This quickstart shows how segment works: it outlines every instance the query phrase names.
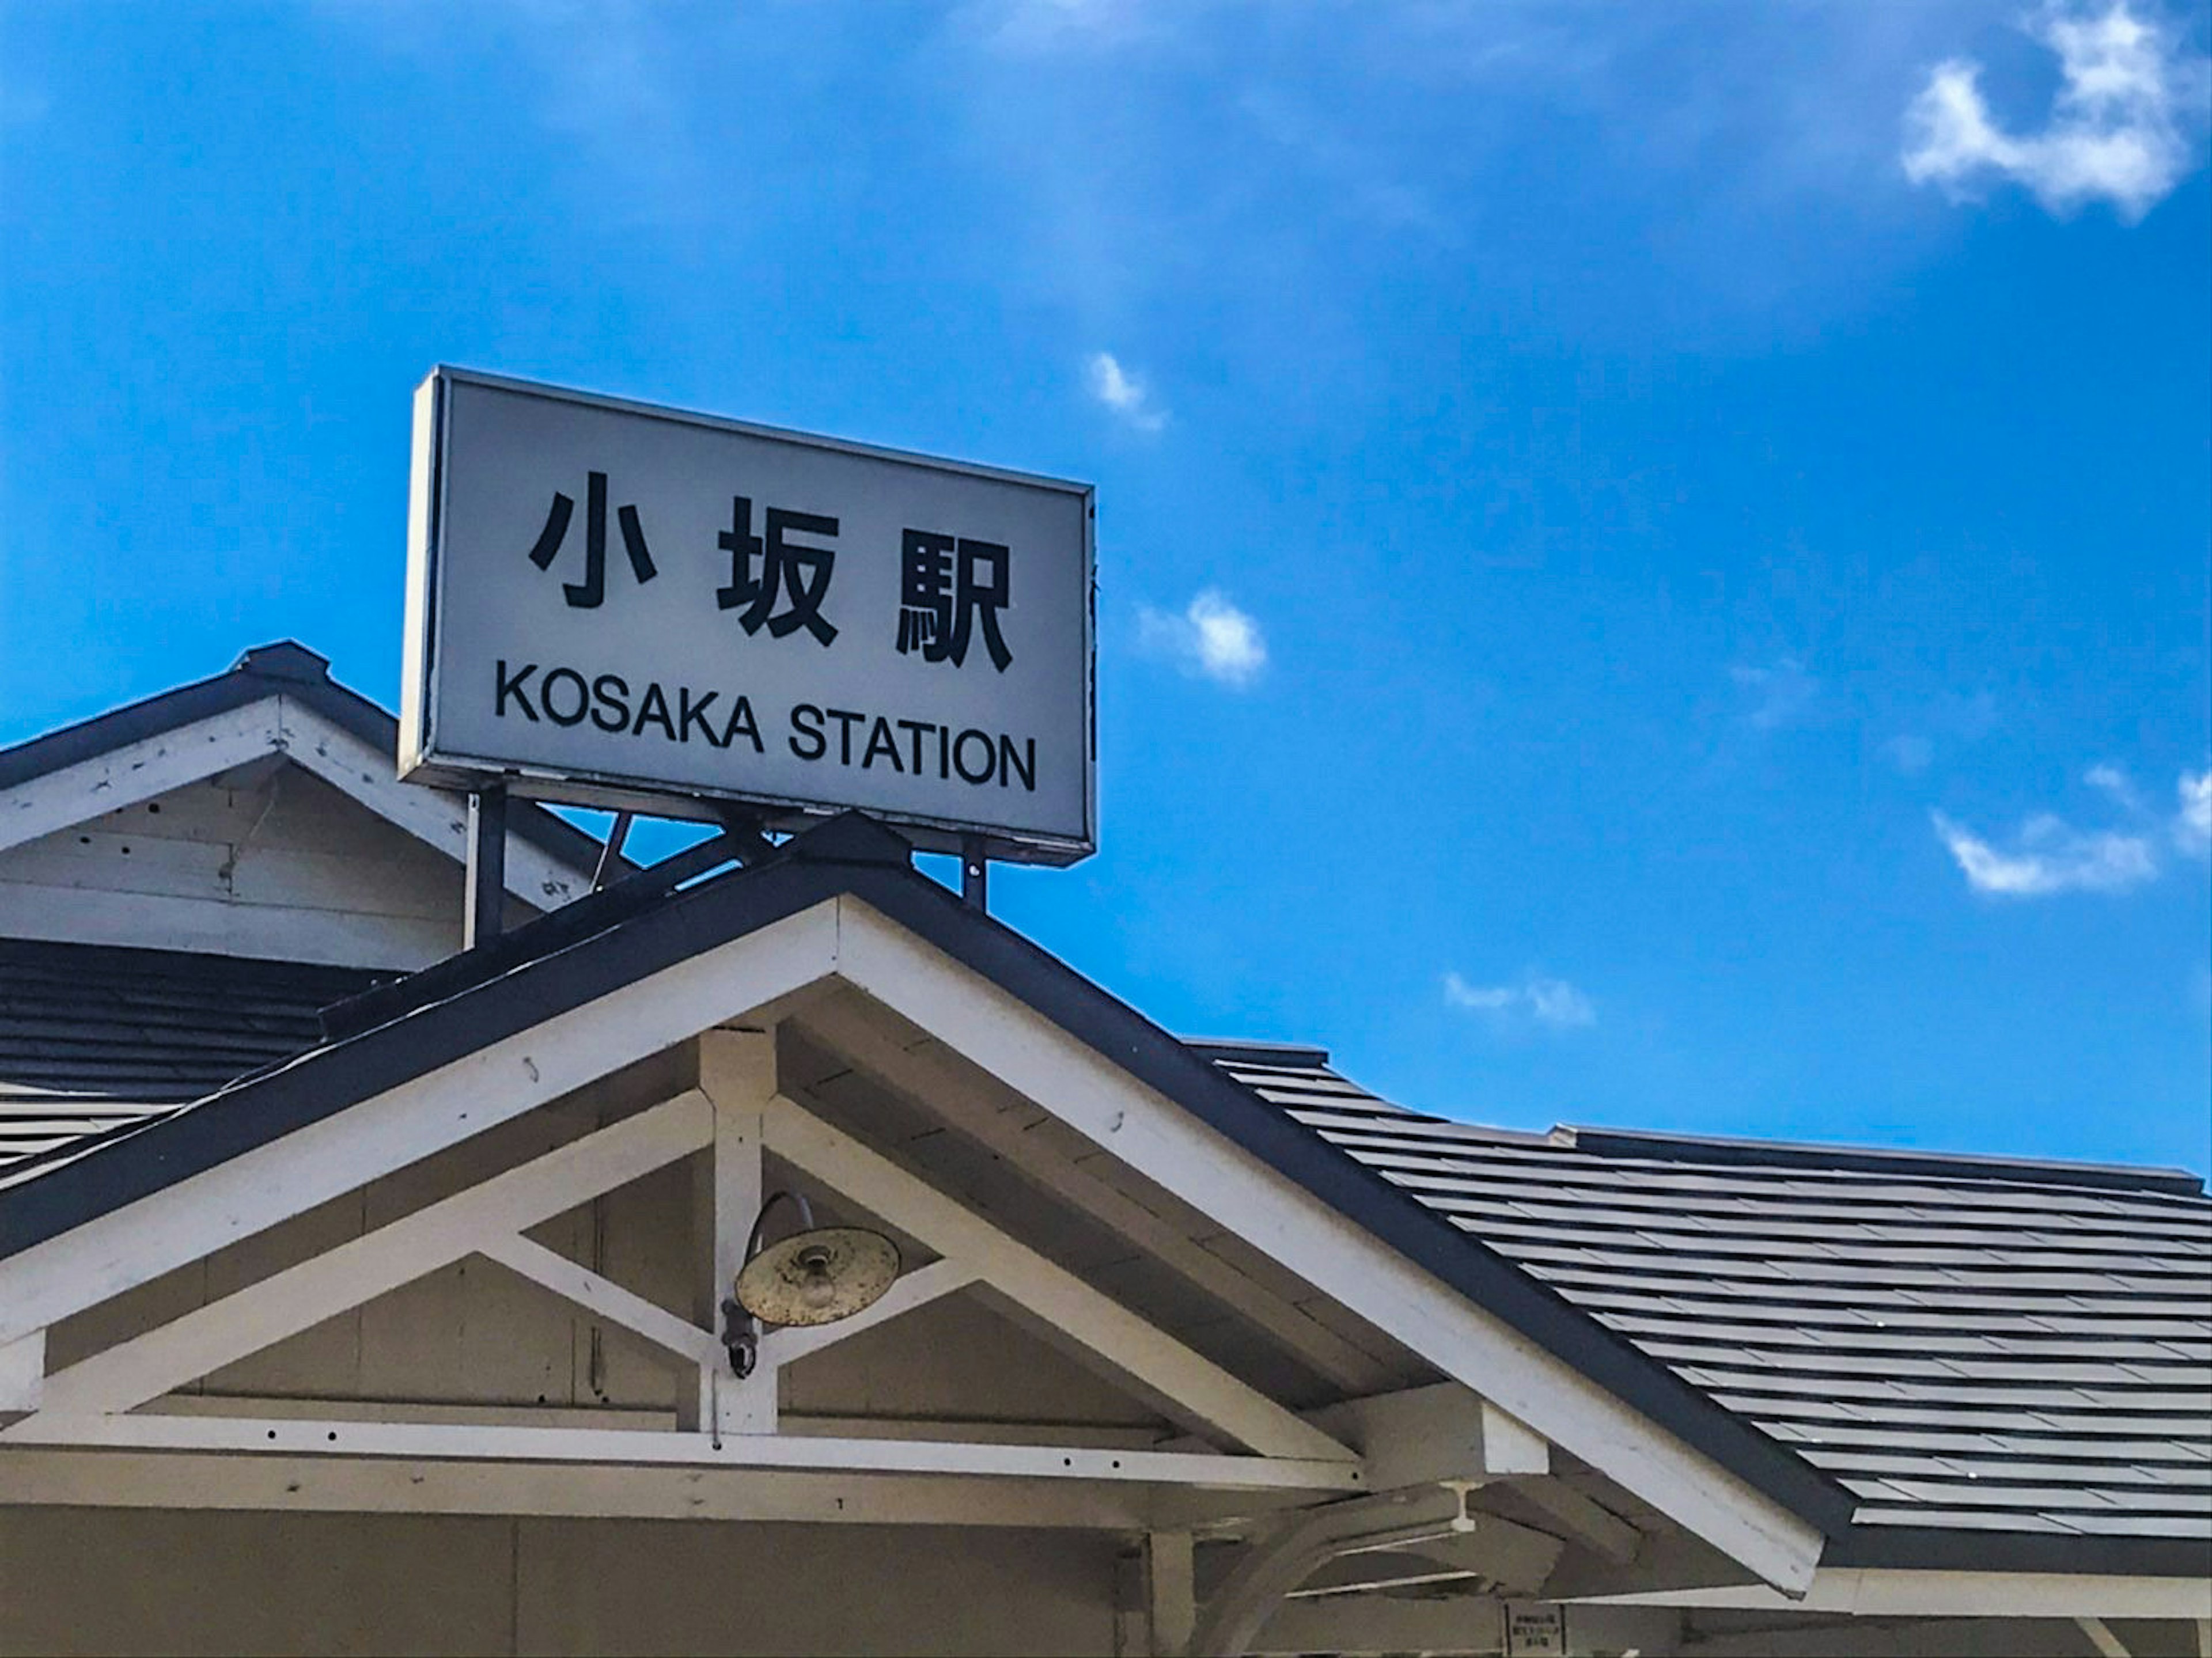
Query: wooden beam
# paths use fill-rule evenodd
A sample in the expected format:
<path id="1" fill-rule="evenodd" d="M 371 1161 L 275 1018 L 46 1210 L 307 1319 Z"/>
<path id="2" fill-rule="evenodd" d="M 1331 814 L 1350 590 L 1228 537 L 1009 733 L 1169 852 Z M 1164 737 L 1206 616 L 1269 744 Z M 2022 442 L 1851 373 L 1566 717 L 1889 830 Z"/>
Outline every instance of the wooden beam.
<path id="1" fill-rule="evenodd" d="M 0 1343 L 58 1321 L 520 1115 L 818 981 L 835 969 L 836 903 L 831 900 L 696 956 L 363 1102 L 0 1260 Z"/>
<path id="2" fill-rule="evenodd" d="M 1621 1567 L 1634 1563 L 1645 1540 L 1642 1532 L 1564 1479 L 1551 1478 L 1516 1480 L 1510 1487 L 1514 1494 L 1543 1510 L 1608 1562 Z"/>
<path id="3" fill-rule="evenodd" d="M 0 791 L 0 851 L 149 799 L 279 750 L 283 745 L 281 698 L 273 693 L 252 703 L 155 735 Z"/>
<path id="4" fill-rule="evenodd" d="M 699 1149 L 710 1133 L 710 1107 L 695 1090 L 583 1138 L 86 1358 L 48 1377 L 42 1416 L 125 1412 L 504 1238 Z M 0 1434 L 35 1432 L 36 1416 Z"/>
<path id="5" fill-rule="evenodd" d="M 46 1332 L 41 1328 L 0 1346 L 0 1412 L 28 1412 L 36 1410 L 41 1405 L 45 1376 Z"/>
<path id="6" fill-rule="evenodd" d="M 1035 1108 L 992 1076 L 963 1062 L 933 1038 L 920 1048 L 906 1048 L 861 1005 L 842 998 L 827 999 L 810 1008 L 798 1023 L 876 1083 L 915 1102 L 1002 1157 L 1015 1172 L 1112 1230 L 1171 1267 L 1241 1319 L 1257 1325 L 1295 1358 L 1349 1394 L 1367 1394 L 1385 1391 L 1393 1382 L 1390 1369 L 1086 1168 L 1048 1149 L 1024 1127 Z"/>
<path id="7" fill-rule="evenodd" d="M 2101 1658 L 2132 1658 L 2129 1649 L 2101 1619 L 2088 1615 L 2077 1616 L 2075 1621 L 2096 1649 Z"/>
<path id="8" fill-rule="evenodd" d="M 468 816 L 465 802 L 452 793 L 402 782 L 396 777 L 393 756 L 368 744 L 294 696 L 281 697 L 281 746 L 288 757 L 380 817 L 465 866 L 468 856 Z M 510 832 L 502 836 L 500 884 L 506 893 L 543 912 L 556 908 L 590 891 L 591 876 L 555 858 L 527 838 Z"/>
<path id="9" fill-rule="evenodd" d="M 518 1235 L 479 1243 L 477 1252 L 563 1297 L 602 1320 L 621 1327 L 694 1365 L 717 1365 L 727 1363 L 722 1347 L 715 1336 L 556 1252 Z"/>
<path id="10" fill-rule="evenodd" d="M 979 1281 L 979 1272 L 963 1263 L 942 1260 L 903 1273 L 881 1298 L 864 1310 L 828 1326 L 773 1330 L 763 1343 L 763 1363 L 772 1357 L 778 1366 L 789 1363 Z"/>
<path id="11" fill-rule="evenodd" d="M 713 1105 L 714 1124 L 712 1142 L 695 1167 L 692 1250 L 695 1317 L 709 1328 L 726 1336 L 721 1303 L 732 1297 L 750 1232 L 769 1195 L 763 1182 L 764 1112 L 776 1094 L 777 1060 L 774 1031 L 768 1029 L 703 1031 L 698 1038 L 699 1084 Z M 780 1396 L 777 1353 L 758 1352 L 751 1376 L 738 1378 L 725 1349 L 697 1371 L 696 1405 L 681 1418 L 686 1424 L 729 1433 L 771 1433 L 776 1430 Z"/>
<path id="12" fill-rule="evenodd" d="M 829 1470 L 1190 1485 L 1211 1489 L 1342 1492 L 1356 1489 L 1356 1467 L 1336 1461 L 1002 1443 L 794 1436 L 516 1427 L 265 1418 L 258 1418 L 144 1415 L 67 1416 L 49 1410 L 25 1418 L 5 1432 L 9 1444 L 434 1460 Z"/>
<path id="13" fill-rule="evenodd" d="M 1014 1240 L 927 1183 L 811 1114 L 787 1096 L 780 1096 L 766 1120 L 770 1150 L 949 1257 L 962 1260 L 1032 1315 L 1079 1342 L 1188 1412 L 1263 1455 L 1338 1461 L 1358 1478 L 1355 1453 L 1059 1266 Z"/>
<path id="14" fill-rule="evenodd" d="M 1771 1583 L 1793 1594 L 1808 1587 L 1826 1540 L 1816 1527 L 1630 1406 L 1501 1319 L 1414 1265 L 1360 1226 L 988 980 L 952 960 L 850 896 L 840 902 L 839 972 L 850 983 L 942 1041 L 1183 1201 L 1201 1208 L 1281 1264 L 1556 1444 L 1571 1451 Z"/>
<path id="15" fill-rule="evenodd" d="M 1363 1497 L 1289 1515 L 1258 1528 L 1237 1563 L 1204 1604 L 1192 1643 L 1192 1651 L 1202 1658 L 1236 1658 L 1249 1650 L 1251 1641 L 1288 1592 L 1297 1588 L 1319 1564 L 1349 1548 L 1375 1548 L 1432 1537 L 1462 1515 L 1461 1500 L 1432 1489 Z"/>
<path id="16" fill-rule="evenodd" d="M 1145 1594 L 1150 1655 L 1154 1658 L 1186 1658 L 1195 1628 L 1196 1612 L 1194 1537 L 1188 1530 L 1152 1532 L 1146 1535 L 1143 1556 Z"/>
<path id="17" fill-rule="evenodd" d="M 0 1453 L 0 1503 L 177 1509 L 524 1515 L 1019 1527 L 1138 1533 L 1147 1524 L 1146 1488 L 1102 1482 L 698 1467 L 369 1459 L 321 1455 L 18 1448 Z"/>

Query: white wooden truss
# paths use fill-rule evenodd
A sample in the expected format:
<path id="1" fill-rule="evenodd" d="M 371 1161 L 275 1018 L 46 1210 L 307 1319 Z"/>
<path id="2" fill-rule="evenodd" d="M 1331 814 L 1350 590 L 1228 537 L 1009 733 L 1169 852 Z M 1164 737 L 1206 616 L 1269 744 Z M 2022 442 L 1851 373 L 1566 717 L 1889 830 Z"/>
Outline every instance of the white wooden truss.
<path id="1" fill-rule="evenodd" d="M 263 1506 L 313 1502 L 407 1508 L 527 1503 L 544 1512 L 775 1514 L 1023 1524 L 1108 1524 L 1144 1533 L 1354 1496 L 1389 1483 L 1533 1473 L 1559 1445 L 1789 1594 L 1809 1583 L 1821 1543 L 1814 1529 L 1012 997 L 849 896 L 824 902 L 682 961 L 0 1261 L 0 1381 L 31 1413 L 0 1430 L 0 1500 L 242 1502 L 219 1470 L 241 1467 Z M 972 1066 L 1454 1379 L 1443 1395 L 1380 1402 L 1310 1419 L 1289 1411 L 830 1123 L 776 1078 L 766 1026 L 827 988 L 859 989 Z M 233 1418 L 144 1408 L 192 1379 L 447 1263 L 483 1255 L 656 1345 L 696 1376 L 674 1429 L 280 1414 Z M 807 1352 L 970 1285 L 1004 1297 L 1180 1418 L 1189 1436 L 1168 1449 L 1069 1435 L 1058 1442 L 836 1431 L 781 1419 L 777 1373 Z M 703 1042 L 698 1087 L 40 1380 L 40 1333 L 70 1315 L 696 1037 Z M 934 1252 L 861 1321 L 769 1336 L 753 1376 L 739 1382 L 719 1342 L 714 1315 L 760 1200 L 762 1156 L 770 1154 Z M 647 1171 L 690 1157 L 700 1175 L 692 1315 L 682 1319 L 521 1234 Z M 1091 1176 L 1060 1170 L 1054 1187 L 1179 1265 L 1197 1254 Z M 1372 1363 L 1283 1302 L 1255 1318 L 1341 1383 L 1370 1376 Z M 1636 1534 L 1601 1512 L 1577 1517 L 1603 1552 L 1632 1553 Z M 863 1060 L 892 1071 L 931 1062 L 878 1036 Z M 144 1452 L 138 1486 L 95 1455 L 93 1447 Z"/>
<path id="2" fill-rule="evenodd" d="M 5 1445 L 653 1468 L 743 1468 L 1107 1482 L 1231 1490 L 1339 1492 L 1359 1489 L 1364 1475 L 1357 1454 L 774 1090 L 774 1040 L 768 1032 L 713 1031 L 702 1037 L 702 1084 L 45 1376 L 36 1410 L 0 1432 Z M 189 1415 L 141 1411 L 194 1380 L 470 1255 L 488 1257 L 651 1344 L 696 1374 L 696 1405 L 674 1430 Z M 777 1432 L 777 1380 L 781 1366 L 971 1284 L 988 1284 L 1165 1400 L 1239 1454 L 1075 1444 L 1005 1443 Z M 865 1312 L 836 1325 L 769 1333 L 751 1376 L 739 1381 L 710 1320 L 759 1206 L 761 1155 L 769 1150 L 940 1253 Z M 702 1217 L 702 1321 L 686 1321 L 523 1235 L 526 1230 L 665 1165 L 696 1155 L 708 1208 Z"/>

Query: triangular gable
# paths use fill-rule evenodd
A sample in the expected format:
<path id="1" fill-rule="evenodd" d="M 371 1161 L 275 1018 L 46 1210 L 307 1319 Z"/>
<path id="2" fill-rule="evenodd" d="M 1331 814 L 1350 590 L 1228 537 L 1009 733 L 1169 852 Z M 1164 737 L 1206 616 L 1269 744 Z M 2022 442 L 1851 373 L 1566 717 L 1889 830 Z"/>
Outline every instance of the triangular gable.
<path id="1" fill-rule="evenodd" d="M 701 885 L 593 932 L 573 917 L 540 924 L 554 948 L 532 960 L 532 926 L 474 964 L 496 976 L 471 984 L 468 957 L 422 975 L 439 998 L 7 1191 L 0 1211 L 0 1342 L 23 1334 L 163 1270 L 732 1019 L 833 981 L 858 989 L 1156 1182 L 1498 1406 L 1778 1584 L 1804 1587 L 1826 1533 L 1848 1523 L 1849 1497 L 1784 1450 L 1048 956 L 907 868 L 906 844 L 878 826 L 843 819 L 807 835 L 760 867 Z M 814 1163 L 828 1183 L 882 1178 L 884 1171 L 797 1119 L 780 1129 L 769 1114 L 769 1149 Z"/>
<path id="2" fill-rule="evenodd" d="M 449 953 L 458 936 L 457 869 L 465 850 L 465 814 L 458 796 L 398 782 L 394 771 L 397 722 L 371 702 L 331 681 L 325 659 L 289 641 L 247 652 L 230 671 L 0 751 L 0 932 L 85 943 L 142 944 L 353 966 L 410 969 Z M 507 878 L 513 919 L 523 920 L 590 890 L 600 852 L 599 842 L 541 807 L 518 801 L 511 813 Z"/>

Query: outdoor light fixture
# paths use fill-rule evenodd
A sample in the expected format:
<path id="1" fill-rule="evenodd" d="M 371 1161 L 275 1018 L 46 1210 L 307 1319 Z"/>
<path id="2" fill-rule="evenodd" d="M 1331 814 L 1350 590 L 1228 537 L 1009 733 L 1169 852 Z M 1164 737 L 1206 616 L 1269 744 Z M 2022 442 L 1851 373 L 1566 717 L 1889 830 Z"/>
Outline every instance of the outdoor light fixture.
<path id="1" fill-rule="evenodd" d="M 882 1297 L 898 1277 L 902 1263 L 897 1247 L 883 1234 L 859 1227 L 816 1227 L 811 1207 L 804 1195 L 781 1189 L 764 1200 L 748 1239 L 744 1260 L 722 1310 L 726 1321 L 726 1341 L 734 1373 L 743 1378 L 752 1371 L 763 1327 L 808 1327 L 832 1323 L 860 1312 Z M 770 1211 L 781 1200 L 796 1206 L 801 1229 L 765 1247 L 761 1234 Z"/>

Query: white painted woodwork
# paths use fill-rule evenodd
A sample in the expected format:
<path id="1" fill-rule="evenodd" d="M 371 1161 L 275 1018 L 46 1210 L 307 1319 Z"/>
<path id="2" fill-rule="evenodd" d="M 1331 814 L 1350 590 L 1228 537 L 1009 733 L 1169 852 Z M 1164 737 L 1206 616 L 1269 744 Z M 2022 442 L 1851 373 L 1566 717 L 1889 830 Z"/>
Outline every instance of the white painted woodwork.
<path id="1" fill-rule="evenodd" d="M 2094 1646 L 2101 1658 L 2131 1658 L 2130 1649 L 2101 1619 L 2092 1616 L 2079 1616 L 2075 1621 Z"/>
<path id="2" fill-rule="evenodd" d="M 428 1423 L 463 1425 L 522 1426 L 665 1431 L 681 1428 L 673 1409 L 394 1400 L 368 1400 L 185 1393 L 166 1395 L 141 1408 L 148 1414 Z M 915 1417 L 795 1414 L 780 1413 L 778 1432 L 844 1438 L 882 1437 L 1047 1445 L 1078 1444 L 1088 1448 L 1154 1450 L 1176 1448 L 1163 1442 L 1157 1429 L 1111 1424 Z"/>
<path id="3" fill-rule="evenodd" d="M 1820 1570 L 1802 1597 L 1785 1598 L 1770 1588 L 1752 1585 L 1585 1597 L 1599 1604 L 1832 1612 L 1862 1617 L 1972 1617 L 2148 1619 L 2212 1619 L 2212 1577 L 2176 1578 L 2111 1575 L 1827 1567 Z"/>
<path id="4" fill-rule="evenodd" d="M 1544 1475 L 1550 1473 L 1549 1442 L 1522 1423 L 1486 1400 L 1481 1406 L 1481 1473 L 1490 1476 Z"/>
<path id="5" fill-rule="evenodd" d="M 290 757 L 363 805 L 456 861 L 465 859 L 467 832 L 464 799 L 459 794 L 398 780 L 395 756 L 375 750 L 294 697 L 283 698 L 286 752 Z M 539 910 L 551 909 L 589 891 L 591 876 L 550 856 L 526 837 L 509 834 L 505 875 L 507 892 Z"/>
<path id="6" fill-rule="evenodd" d="M 933 1041 L 915 1048 L 904 1046 L 878 1018 L 840 999 L 823 999 L 799 1022 L 878 1083 L 927 1105 L 1042 1188 L 1126 1237 L 1266 1331 L 1315 1372 L 1355 1395 L 1382 1392 L 1390 1385 L 1391 1371 L 1378 1360 L 1111 1183 L 1112 1159 L 1093 1167 L 1053 1154 L 1030 1127 L 1039 1112 L 994 1078 L 965 1066 Z M 977 1098 L 978 1084 L 996 1097 Z"/>
<path id="7" fill-rule="evenodd" d="M 722 1302 L 732 1297 L 750 1235 L 769 1195 L 763 1181 L 764 1114 L 777 1090 L 777 1058 L 772 1029 L 708 1029 L 698 1038 L 700 1084 L 714 1113 L 712 1141 L 696 1165 L 694 1199 L 694 1236 L 695 1319 L 710 1329 L 723 1332 Z M 750 1377 L 737 1377 L 725 1349 L 699 1367 L 688 1424 L 726 1433 L 775 1433 L 780 1400 L 777 1355 L 763 1345 Z"/>
<path id="8" fill-rule="evenodd" d="M 762 1363 L 765 1367 L 771 1360 L 781 1368 L 978 1282 L 979 1272 L 964 1264 L 950 1260 L 940 1260 L 903 1272 L 885 1294 L 872 1305 L 833 1324 L 805 1327 L 781 1328 L 770 1332 L 762 1344 Z"/>
<path id="9" fill-rule="evenodd" d="M 628 1329 L 660 1348 L 696 1366 L 727 1363 L 720 1344 L 713 1335 L 559 1254 L 518 1235 L 477 1243 L 477 1251 L 591 1312 L 593 1315 Z"/>
<path id="10" fill-rule="evenodd" d="M 1793 1594 L 1809 1584 L 1825 1540 L 1814 1527 L 1646 1418 L 1495 1316 L 1428 1275 L 1352 1222 L 981 977 L 957 964 L 854 899 L 842 902 L 838 969 L 844 978 L 916 1025 L 931 1032 L 1176 1195 L 1218 1217 L 1223 1224 L 1451 1376 L 1462 1378 L 1530 1429 L 1590 1464 L 1770 1582 Z"/>
<path id="11" fill-rule="evenodd" d="M 125 1411 L 544 1220 L 700 1148 L 711 1133 L 711 1107 L 696 1090 L 678 1096 L 325 1252 L 70 1366 L 48 1378 L 43 1416 Z M 35 1432 L 36 1417 L 0 1433 Z"/>
<path id="12" fill-rule="evenodd" d="M 1194 1537 L 1188 1530 L 1153 1531 L 1145 1537 L 1142 1561 L 1149 1649 L 1153 1658 L 1186 1658 L 1196 1626 L 1196 1604 Z"/>
<path id="13" fill-rule="evenodd" d="M 772 924 L 474 1053 L 0 1261 L 0 1342 L 58 1321 L 534 1109 L 629 1065 L 812 983 L 835 967 L 836 906 L 834 900 Z"/>
<path id="14" fill-rule="evenodd" d="M 1102 1482 L 694 1467 L 361 1458 L 320 1455 L 71 1449 L 22 1447 L 0 1454 L 0 1509 L 7 1505 L 520 1515 L 912 1525 L 994 1526 L 1139 1532 L 1146 1523 L 1143 1486 Z"/>
<path id="15" fill-rule="evenodd" d="M 299 962 L 317 965 L 398 969 L 425 966 L 458 948 L 458 930 L 420 919 L 320 909 L 255 908 L 195 897 L 111 892 L 0 880 L 0 936 Z"/>
<path id="16" fill-rule="evenodd" d="M 4 1430 L 8 1445 L 191 1450 L 473 1461 L 807 1469 L 1144 1483 L 1226 1490 L 1346 1491 L 1357 1489 L 1357 1467 L 1340 1461 L 1061 1446 L 782 1435 L 552 1428 L 137 1414 L 75 1416 L 48 1408 Z"/>
<path id="17" fill-rule="evenodd" d="M 1310 1418 L 1358 1450 L 1367 1464 L 1371 1487 L 1378 1491 L 1420 1484 L 1547 1472 L 1545 1442 L 1459 1382 L 1443 1382 L 1350 1400 L 1308 1413 Z"/>
<path id="18" fill-rule="evenodd" d="M 1365 1497 L 1289 1515 L 1256 1527 L 1243 1552 L 1200 1610 L 1190 1650 L 1201 1658 L 1239 1658 L 1289 1592 L 1302 1584 L 1317 1566 L 1348 1549 L 1383 1547 L 1429 1538 L 1449 1527 L 1463 1513 L 1461 1500 L 1432 1489 Z"/>
<path id="19" fill-rule="evenodd" d="M 0 1346 L 0 1412 L 27 1412 L 37 1410 L 42 1402 L 46 1363 L 46 1331 L 38 1329 Z"/>
<path id="20" fill-rule="evenodd" d="M 0 849 L 13 847 L 116 810 L 139 803 L 283 749 L 282 698 L 273 695 L 244 708 L 230 710 L 96 756 L 0 791 Z"/>
<path id="21" fill-rule="evenodd" d="M 458 948 L 460 862 L 465 849 L 465 819 L 459 796 L 398 782 L 392 758 L 295 698 L 274 692 L 257 701 L 0 791 L 0 931 L 16 937 L 167 948 L 375 968 L 422 967 Z M 519 834 L 510 835 L 507 872 L 514 923 L 583 894 L 590 879 Z"/>
<path id="22" fill-rule="evenodd" d="M 1548 1513 L 1575 1537 L 1615 1565 L 1626 1565 L 1635 1561 L 1645 1540 L 1640 1531 L 1562 1478 L 1522 1479 L 1515 1484 L 1516 1493 Z"/>
<path id="23" fill-rule="evenodd" d="M 1266 1456 L 1335 1459 L 1358 1474 L 1353 1452 L 1049 1260 L 1023 1246 L 935 1188 L 812 1115 L 787 1096 L 779 1096 L 767 1117 L 769 1149 L 946 1255 L 962 1261 L 1036 1317 L 1077 1340 L 1186 1412 Z"/>

